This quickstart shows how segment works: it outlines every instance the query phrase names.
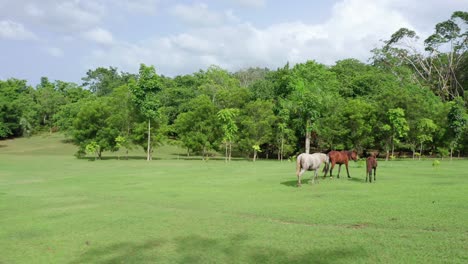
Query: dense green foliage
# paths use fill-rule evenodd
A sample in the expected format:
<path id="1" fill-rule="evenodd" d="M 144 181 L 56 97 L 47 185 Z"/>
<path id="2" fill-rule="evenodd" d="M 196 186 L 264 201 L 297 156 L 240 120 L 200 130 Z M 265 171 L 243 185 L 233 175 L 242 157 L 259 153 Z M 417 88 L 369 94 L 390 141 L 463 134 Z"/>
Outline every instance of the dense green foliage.
<path id="1" fill-rule="evenodd" d="M 353 179 L 320 179 L 320 184 L 310 185 L 306 183 L 313 173 L 305 174 L 302 188 L 296 188 L 295 166 L 293 162 L 277 162 L 261 160 L 254 163 L 238 159 L 227 165 L 221 161 L 177 160 L 185 151 L 168 145 L 163 147 L 154 155 L 161 161 L 144 163 L 134 158 L 145 159 L 145 152 L 140 148 L 130 152 L 131 160 L 119 161 L 113 154 L 104 162 L 95 162 L 84 159 L 77 160 L 72 155 L 76 146 L 62 143 L 63 137 L 45 135 L 0 142 L 0 249 L 0 263 L 308 263 L 467 263 L 467 209 L 468 160 L 435 160 L 379 162 L 376 183 L 365 184 L 365 169 L 359 162 L 349 165 Z"/>
<path id="2" fill-rule="evenodd" d="M 417 46 L 399 45 L 406 40 L 417 40 L 416 32 L 406 29 L 399 30 L 379 49 L 373 51 L 374 55 L 370 63 L 366 64 L 354 59 L 344 59 L 331 66 L 309 61 L 272 70 L 264 68 L 252 68 L 232 73 L 216 66 L 191 74 L 171 78 L 159 75 L 154 67 L 142 64 L 137 74 L 120 72 L 114 67 L 89 70 L 83 78 L 83 86 L 60 81 L 50 82 L 45 76 L 34 89 L 22 80 L 11 79 L 0 81 L 0 139 L 30 135 L 38 131 L 62 131 L 81 148 L 78 154 L 83 154 L 90 143 L 96 144 L 99 158 L 103 152 L 136 146 L 146 149 L 148 161 L 155 149 L 164 141 L 184 146 L 189 154 L 203 153 L 204 158 L 217 150 L 229 155 L 275 157 L 279 159 L 312 149 L 319 150 L 353 148 L 361 152 L 370 149 L 386 152 L 387 156 L 402 152 L 445 155 L 449 153 L 468 154 L 467 106 L 468 98 L 467 66 L 467 12 L 456 12 L 449 20 L 436 25 L 435 33 L 424 41 L 425 53 L 417 53 Z M 125 137 L 125 146 L 116 141 Z M 448 42 L 453 44 L 450 50 L 444 48 Z"/>

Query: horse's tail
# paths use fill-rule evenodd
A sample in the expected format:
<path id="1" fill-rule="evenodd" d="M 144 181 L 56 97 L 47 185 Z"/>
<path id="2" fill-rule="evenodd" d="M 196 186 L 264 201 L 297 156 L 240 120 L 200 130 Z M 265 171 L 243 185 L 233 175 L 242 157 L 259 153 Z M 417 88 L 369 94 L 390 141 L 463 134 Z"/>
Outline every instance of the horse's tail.
<path id="1" fill-rule="evenodd" d="M 325 176 L 327 174 L 329 169 L 330 159 L 329 155 L 327 153 L 325 160 L 325 165 L 322 172 L 325 172 Z"/>
<path id="2" fill-rule="evenodd" d="M 296 164 L 296 176 L 298 176 L 301 170 L 301 161 L 302 155 L 301 153 L 298 157 L 297 155 Z"/>

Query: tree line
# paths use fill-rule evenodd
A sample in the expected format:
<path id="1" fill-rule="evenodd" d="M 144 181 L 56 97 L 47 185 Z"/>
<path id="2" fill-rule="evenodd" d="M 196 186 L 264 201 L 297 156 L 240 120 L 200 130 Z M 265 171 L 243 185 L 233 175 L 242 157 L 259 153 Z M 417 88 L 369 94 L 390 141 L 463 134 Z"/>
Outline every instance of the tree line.
<path id="1" fill-rule="evenodd" d="M 351 58 L 338 61 L 330 67 L 312 60 L 292 66 L 288 64 L 275 70 L 264 68 L 252 68 L 231 72 L 216 66 L 190 74 L 178 76 L 172 78 L 158 74 L 154 66 L 141 64 L 138 73 L 119 72 L 115 67 L 90 69 L 86 74 L 81 85 L 57 80 L 53 82 L 44 76 L 36 87 L 29 86 L 26 81 L 13 78 L 0 81 L 0 139 L 30 135 L 39 131 L 64 132 L 79 148 L 77 155 L 93 153 L 99 158 L 103 152 L 140 147 L 146 151 L 148 161 L 159 144 L 177 144 L 187 149 L 187 155 L 200 154 L 205 157 L 214 152 L 223 152 L 227 160 L 234 156 L 261 157 L 283 159 L 301 152 L 332 149 L 355 149 L 361 153 L 367 150 L 378 150 L 386 153 L 387 158 L 394 156 L 396 151 L 410 152 L 414 158 L 425 153 L 443 156 L 466 155 L 468 151 L 467 105 L 468 101 L 468 40 L 468 12 L 456 11 L 451 18 L 436 25 L 434 33 L 424 40 L 424 49 L 420 48 L 416 32 L 403 28 L 394 33 L 382 46 L 372 51 L 373 57 L 366 63 Z"/>

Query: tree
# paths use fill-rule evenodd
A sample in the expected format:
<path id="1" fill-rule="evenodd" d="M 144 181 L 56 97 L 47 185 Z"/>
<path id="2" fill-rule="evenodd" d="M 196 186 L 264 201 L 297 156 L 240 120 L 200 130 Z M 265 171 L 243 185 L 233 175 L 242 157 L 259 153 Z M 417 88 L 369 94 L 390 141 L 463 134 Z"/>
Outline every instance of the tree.
<path id="1" fill-rule="evenodd" d="M 55 89 L 55 85 L 49 81 L 47 77 L 42 77 L 40 84 L 36 88 L 37 92 L 36 93 L 36 99 L 37 103 L 40 107 L 41 123 L 43 126 L 47 126 L 52 134 L 52 128 L 54 123 L 53 120 L 53 116 L 59 111 L 60 107 L 66 103 L 64 95 Z"/>
<path id="2" fill-rule="evenodd" d="M 425 52 L 418 50 L 418 42 L 419 38 L 416 32 L 403 27 L 393 34 L 390 39 L 384 42 L 385 44 L 383 48 L 374 50 L 374 63 L 378 64 L 384 62 L 392 68 L 400 67 L 402 68 L 407 67 L 413 70 L 414 76 L 413 81 L 418 82 L 422 86 L 428 85 L 439 96 L 443 99 L 452 99 L 458 96 L 463 96 L 464 90 L 457 78 L 457 73 L 459 68 L 468 48 L 468 12 L 457 11 L 452 14 L 450 19 L 437 24 L 435 28 L 435 33 L 424 40 Z"/>
<path id="3" fill-rule="evenodd" d="M 185 107 L 189 111 L 179 114 L 174 123 L 174 128 L 183 144 L 189 151 L 198 152 L 202 152 L 202 158 L 204 159 L 210 149 L 216 149 L 218 141 L 221 137 L 220 122 L 217 116 L 217 109 L 213 103 L 211 98 L 206 95 L 201 95 L 189 101 Z"/>
<path id="4" fill-rule="evenodd" d="M 229 108 L 220 110 L 217 114 L 218 118 L 222 124 L 222 130 L 224 135 L 223 137 L 223 141 L 225 145 L 225 161 L 231 161 L 232 147 L 232 143 L 235 137 L 238 130 L 238 127 L 235 120 L 236 117 L 239 113 L 239 109 Z"/>
<path id="5" fill-rule="evenodd" d="M 125 78 L 117 72 L 117 68 L 111 67 L 107 68 L 99 67 L 93 70 L 88 70 L 86 73 L 86 77 L 82 78 L 83 82 L 83 86 L 87 87 L 90 91 L 98 96 L 104 96 L 109 94 L 116 88 L 122 85 L 126 82 Z"/>
<path id="6" fill-rule="evenodd" d="M 352 99 L 347 102 L 342 108 L 342 112 L 343 110 L 341 125 L 347 128 L 349 132 L 343 137 L 348 143 L 348 148 L 354 148 L 360 153 L 365 147 L 369 147 L 373 146 L 374 139 L 373 130 L 374 125 L 376 122 L 376 116 L 375 109 L 374 105 L 365 101 L 361 99 Z"/>
<path id="7" fill-rule="evenodd" d="M 403 109 L 399 108 L 394 108 L 396 109 L 391 109 L 387 112 L 388 118 L 389 123 L 382 128 L 390 132 L 391 156 L 394 157 L 394 149 L 395 143 L 399 143 L 401 138 L 406 136 L 409 129 L 407 122 L 405 118 L 405 113 Z M 387 155 L 386 159 L 388 160 L 388 148 L 387 151 Z"/>
<path id="8" fill-rule="evenodd" d="M 28 86 L 26 81 L 11 78 L 5 81 L 0 81 L 0 139 L 8 137 L 14 137 L 23 135 L 26 129 L 32 132 L 37 125 L 37 112 L 39 108 L 33 98 L 34 98 L 35 90 Z"/>
<path id="9" fill-rule="evenodd" d="M 85 152 L 88 154 L 90 154 L 94 155 L 94 160 L 97 160 L 95 159 L 100 158 L 100 152 L 101 154 L 100 147 L 95 141 L 91 141 L 91 142 L 87 144 L 85 148 Z"/>
<path id="10" fill-rule="evenodd" d="M 289 85 L 292 91 L 288 99 L 290 100 L 292 108 L 292 112 L 300 121 L 305 139 L 305 152 L 309 154 L 310 150 L 311 131 L 316 127 L 315 123 L 323 113 L 326 105 L 331 101 L 333 97 L 337 96 L 336 92 L 338 85 L 335 74 L 327 69 L 324 65 L 311 61 L 309 61 L 303 64 L 298 64 L 293 68 Z"/>
<path id="11" fill-rule="evenodd" d="M 450 154 L 451 160 L 453 155 L 453 150 L 458 147 L 461 140 L 467 124 L 468 120 L 466 112 L 464 105 L 463 98 L 458 97 L 451 103 L 450 108 L 447 118 L 448 122 L 448 128 L 447 135 L 450 140 Z"/>
<path id="12" fill-rule="evenodd" d="M 422 155 L 423 145 L 425 142 L 432 142 L 433 140 L 433 135 L 437 129 L 437 125 L 433 122 L 433 120 L 427 118 L 423 118 L 419 120 L 417 127 L 417 131 L 418 135 L 417 138 L 420 144 L 420 146 L 419 159 L 420 159 Z M 414 151 L 413 153 L 413 159 L 414 157 Z"/>
<path id="13" fill-rule="evenodd" d="M 272 141 L 273 133 L 273 128 L 276 118 L 273 111 L 273 102 L 257 100 L 256 101 L 248 103 L 243 110 L 240 117 L 241 129 L 241 138 L 239 144 L 242 150 L 247 151 L 251 151 L 253 148 L 253 159 L 256 160 L 258 152 L 262 145 Z M 258 148 L 252 147 L 254 146 L 258 146 Z"/>
<path id="14" fill-rule="evenodd" d="M 280 104 L 279 102 L 280 108 L 276 117 L 275 128 L 274 132 L 276 141 L 276 145 L 278 149 L 278 160 L 282 161 L 285 156 L 291 154 L 294 150 L 294 145 L 296 140 L 293 129 L 291 129 L 289 125 L 290 119 L 290 112 L 288 107 L 284 104 L 284 100 L 280 99 Z"/>
<path id="15" fill-rule="evenodd" d="M 158 94 L 162 89 L 161 84 L 160 77 L 156 73 L 154 66 L 146 66 L 145 64 L 141 64 L 140 67 L 138 80 L 131 79 L 129 83 L 129 88 L 133 95 L 134 102 L 142 115 L 146 118 L 147 122 L 147 161 L 152 160 L 151 129 L 151 121 L 154 121 L 158 116 L 158 109 L 160 106 L 160 102 Z"/>
<path id="16" fill-rule="evenodd" d="M 109 105 L 109 100 L 104 97 L 97 97 L 88 100 L 82 104 L 79 112 L 73 122 L 73 139 L 75 144 L 79 146 L 81 152 L 85 151 L 88 144 L 95 142 L 99 147 L 96 151 L 98 158 L 101 158 L 102 152 L 108 150 L 114 150 L 116 144 L 115 139 L 118 135 L 119 131 L 115 128 L 109 125 L 109 119 L 112 114 L 111 108 Z"/>
<path id="17" fill-rule="evenodd" d="M 269 69 L 265 68 L 260 68 L 256 67 L 258 68 L 251 68 L 240 70 L 236 72 L 233 74 L 235 78 L 239 80 L 241 88 L 242 87 L 249 87 L 254 83 L 258 81 L 264 80 L 269 71 Z"/>

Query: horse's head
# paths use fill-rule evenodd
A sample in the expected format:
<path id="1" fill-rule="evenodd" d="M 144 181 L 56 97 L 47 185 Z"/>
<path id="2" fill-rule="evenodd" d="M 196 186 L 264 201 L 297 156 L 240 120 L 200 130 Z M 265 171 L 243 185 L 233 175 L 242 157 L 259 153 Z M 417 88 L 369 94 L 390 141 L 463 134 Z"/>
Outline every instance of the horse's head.
<path id="1" fill-rule="evenodd" d="M 353 150 L 352 152 L 351 150 L 350 159 L 351 159 L 355 161 L 357 161 L 358 157 L 358 156 L 357 152 Z"/>

